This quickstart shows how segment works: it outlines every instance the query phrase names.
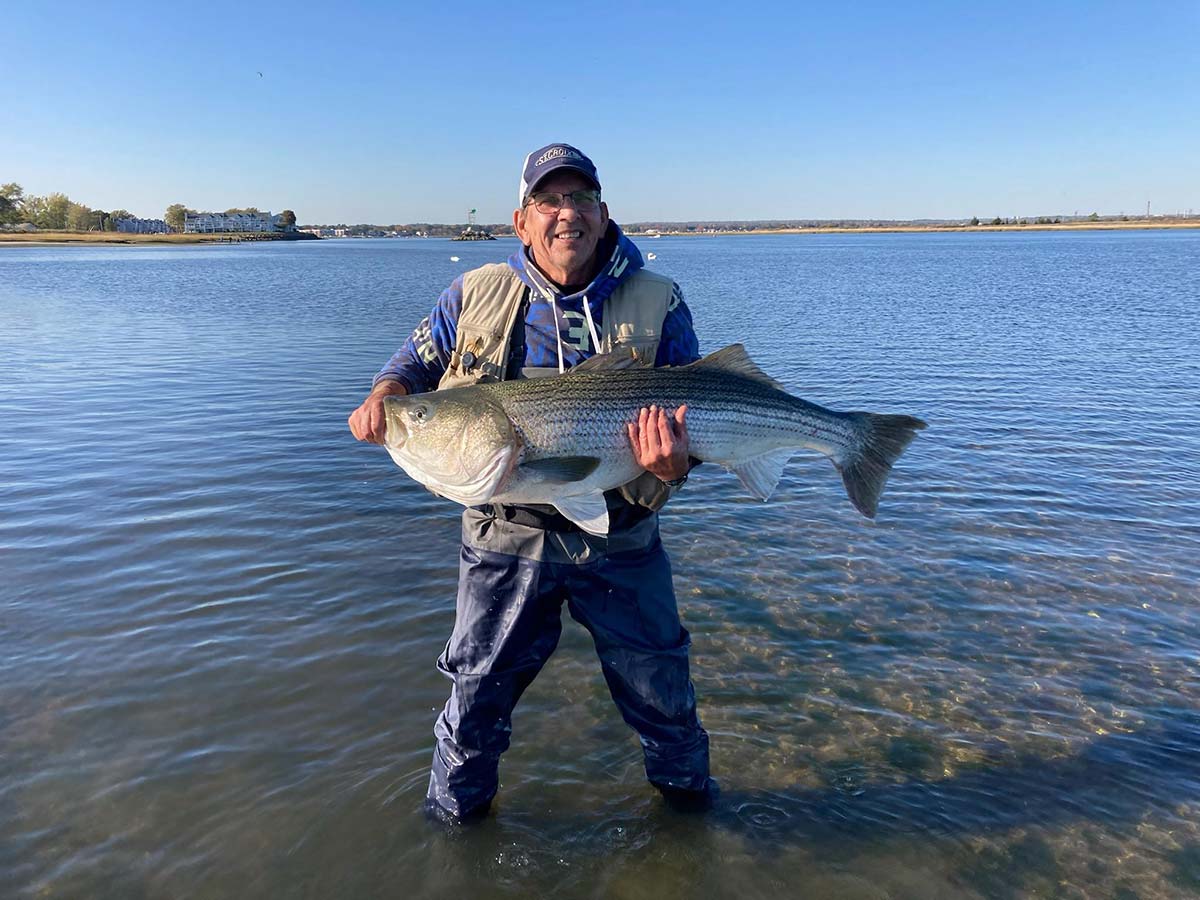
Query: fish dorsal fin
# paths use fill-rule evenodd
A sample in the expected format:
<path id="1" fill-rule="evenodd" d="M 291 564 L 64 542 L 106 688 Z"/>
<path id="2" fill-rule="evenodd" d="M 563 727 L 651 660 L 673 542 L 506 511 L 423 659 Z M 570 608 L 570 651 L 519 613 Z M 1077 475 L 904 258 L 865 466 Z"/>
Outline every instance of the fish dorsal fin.
<path id="1" fill-rule="evenodd" d="M 603 493 L 598 492 L 558 498 L 552 502 L 562 515 L 590 534 L 606 536 L 609 530 L 609 519 L 607 506 Z"/>
<path id="2" fill-rule="evenodd" d="M 741 376 L 764 384 L 779 390 L 786 390 L 781 384 L 761 370 L 750 358 L 743 345 L 739 343 L 735 343 L 718 350 L 687 366 L 689 368 L 701 368 L 721 371 Z"/>
<path id="3" fill-rule="evenodd" d="M 767 453 L 728 467 L 736 475 L 747 490 L 760 500 L 767 500 L 774 491 L 782 476 L 783 469 L 794 453 L 794 448 L 786 448 Z"/>
<path id="4" fill-rule="evenodd" d="M 595 355 L 572 367 L 567 374 L 578 373 L 615 372 L 635 368 L 641 368 L 652 367 L 654 360 L 637 350 L 637 348 L 627 345 L 619 345 L 607 353 Z"/>

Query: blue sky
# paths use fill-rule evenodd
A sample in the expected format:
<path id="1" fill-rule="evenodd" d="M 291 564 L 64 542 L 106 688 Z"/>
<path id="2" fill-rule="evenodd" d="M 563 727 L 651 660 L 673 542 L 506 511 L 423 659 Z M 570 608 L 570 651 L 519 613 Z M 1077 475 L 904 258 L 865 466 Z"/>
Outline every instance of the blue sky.
<path id="1" fill-rule="evenodd" d="M 172 201 L 203 209 L 293 207 L 302 223 L 462 222 L 472 206 L 486 223 L 510 220 L 523 155 L 553 139 L 574 142 L 595 159 L 617 221 L 847 217 L 908 218 L 1136 212 L 1200 211 L 1200 2 L 1157 2 L 552 4 L 448 3 L 298 3 L 103 4 L 6 4 L 0 68 L 0 182 L 17 181 L 31 194 L 61 191 L 90 206 L 158 217 Z"/>

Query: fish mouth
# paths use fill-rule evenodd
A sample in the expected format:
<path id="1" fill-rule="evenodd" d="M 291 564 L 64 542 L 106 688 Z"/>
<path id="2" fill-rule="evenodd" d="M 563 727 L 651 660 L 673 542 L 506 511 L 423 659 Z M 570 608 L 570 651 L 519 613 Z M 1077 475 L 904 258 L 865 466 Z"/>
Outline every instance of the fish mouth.
<path id="1" fill-rule="evenodd" d="M 407 430 L 400 416 L 392 414 L 385 401 L 385 433 L 383 444 L 387 447 L 398 449 L 403 447 L 407 438 Z"/>

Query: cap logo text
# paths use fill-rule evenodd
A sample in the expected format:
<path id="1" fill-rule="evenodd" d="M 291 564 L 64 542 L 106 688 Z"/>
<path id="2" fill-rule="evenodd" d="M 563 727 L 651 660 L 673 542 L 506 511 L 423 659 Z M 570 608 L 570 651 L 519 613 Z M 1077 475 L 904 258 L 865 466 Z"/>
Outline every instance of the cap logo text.
<path id="1" fill-rule="evenodd" d="M 553 147 L 536 160 L 534 166 L 539 166 L 551 160 L 565 157 L 573 159 L 583 159 L 582 155 L 574 151 L 564 147 Z"/>

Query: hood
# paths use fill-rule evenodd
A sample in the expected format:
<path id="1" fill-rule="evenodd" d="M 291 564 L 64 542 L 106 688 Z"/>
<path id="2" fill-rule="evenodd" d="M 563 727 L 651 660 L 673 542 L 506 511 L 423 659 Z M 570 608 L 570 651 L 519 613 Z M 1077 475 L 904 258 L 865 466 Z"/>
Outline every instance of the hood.
<path id="1" fill-rule="evenodd" d="M 527 248 L 522 246 L 509 257 L 508 264 L 534 291 L 547 301 L 556 300 L 560 306 L 572 307 L 571 301 L 586 295 L 593 308 L 602 304 L 625 279 L 644 266 L 644 261 L 640 251 L 623 233 L 616 223 L 610 220 L 605 234 L 598 246 L 598 255 L 606 261 L 588 286 L 574 294 L 566 295 L 537 269 L 529 257 Z"/>

